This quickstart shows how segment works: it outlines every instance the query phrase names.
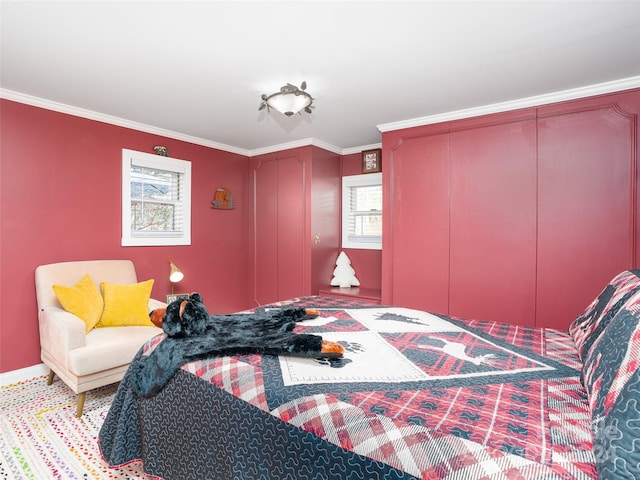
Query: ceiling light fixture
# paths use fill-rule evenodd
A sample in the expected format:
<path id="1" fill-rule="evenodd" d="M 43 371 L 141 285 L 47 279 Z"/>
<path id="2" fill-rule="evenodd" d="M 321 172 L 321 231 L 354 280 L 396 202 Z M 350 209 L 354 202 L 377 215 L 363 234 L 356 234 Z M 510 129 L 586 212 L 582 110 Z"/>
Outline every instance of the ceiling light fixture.
<path id="1" fill-rule="evenodd" d="M 287 116 L 291 116 L 304 110 L 304 111 L 311 114 L 312 103 L 314 99 L 306 91 L 306 82 L 303 81 L 300 88 L 288 83 L 280 88 L 280 91 L 269 95 L 264 94 L 261 96 L 262 100 L 259 110 L 267 108 L 268 112 L 272 108 L 282 113 Z"/>

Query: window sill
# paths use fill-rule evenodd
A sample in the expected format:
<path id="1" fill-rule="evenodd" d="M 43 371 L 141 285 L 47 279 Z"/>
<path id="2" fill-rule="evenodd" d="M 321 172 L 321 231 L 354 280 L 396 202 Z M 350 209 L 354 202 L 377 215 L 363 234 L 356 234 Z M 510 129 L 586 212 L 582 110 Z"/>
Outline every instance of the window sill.
<path id="1" fill-rule="evenodd" d="M 328 297 L 356 299 L 376 304 L 381 304 L 381 291 L 377 289 L 354 287 L 330 287 L 319 290 L 319 295 Z"/>

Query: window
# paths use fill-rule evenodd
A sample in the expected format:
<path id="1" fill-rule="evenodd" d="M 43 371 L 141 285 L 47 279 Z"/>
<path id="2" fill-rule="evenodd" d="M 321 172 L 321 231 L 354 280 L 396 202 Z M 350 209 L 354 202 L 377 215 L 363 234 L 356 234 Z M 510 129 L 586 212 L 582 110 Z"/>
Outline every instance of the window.
<path id="1" fill-rule="evenodd" d="M 187 161 L 123 149 L 122 162 L 122 246 L 190 245 L 191 241 L 190 217 L 191 205 L 191 163 Z"/>
<path id="2" fill-rule="evenodd" d="M 346 176 L 342 178 L 342 248 L 382 249 L 382 173 L 360 175 Z"/>

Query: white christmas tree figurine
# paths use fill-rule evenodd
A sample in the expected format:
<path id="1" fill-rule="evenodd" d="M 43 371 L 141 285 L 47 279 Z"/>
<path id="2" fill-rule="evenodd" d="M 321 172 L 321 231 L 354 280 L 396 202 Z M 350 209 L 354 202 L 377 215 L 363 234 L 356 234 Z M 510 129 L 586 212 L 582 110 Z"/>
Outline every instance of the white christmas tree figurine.
<path id="1" fill-rule="evenodd" d="M 333 278 L 330 284 L 332 286 L 347 287 L 358 286 L 361 285 L 355 275 L 355 271 L 351 266 L 350 258 L 343 252 L 341 252 L 336 261 L 336 267 L 333 272 Z"/>

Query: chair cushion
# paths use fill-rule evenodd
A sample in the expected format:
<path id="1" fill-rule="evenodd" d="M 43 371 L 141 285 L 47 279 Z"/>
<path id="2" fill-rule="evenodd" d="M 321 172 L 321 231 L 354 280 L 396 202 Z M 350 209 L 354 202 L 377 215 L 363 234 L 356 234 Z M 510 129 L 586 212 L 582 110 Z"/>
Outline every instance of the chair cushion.
<path id="1" fill-rule="evenodd" d="M 87 274 L 73 286 L 55 285 L 52 287 L 57 298 L 60 303 L 65 310 L 75 315 L 85 323 L 85 330 L 87 333 L 93 329 L 101 318 L 104 304 L 102 296 L 96 287 L 91 277 Z"/>
<path id="2" fill-rule="evenodd" d="M 101 282 L 102 295 L 104 302 L 104 308 L 97 327 L 132 326 L 138 325 L 143 326 L 153 326 L 149 316 L 149 301 L 154 281 L 153 279 L 129 285 L 116 284 L 105 282 Z"/>
<path id="3" fill-rule="evenodd" d="M 132 326 L 104 328 L 96 328 L 87 334 L 85 346 L 69 351 L 68 367 L 75 375 L 80 376 L 87 375 L 129 364 L 143 344 L 148 340 L 156 335 L 164 333 L 156 327 Z"/>

